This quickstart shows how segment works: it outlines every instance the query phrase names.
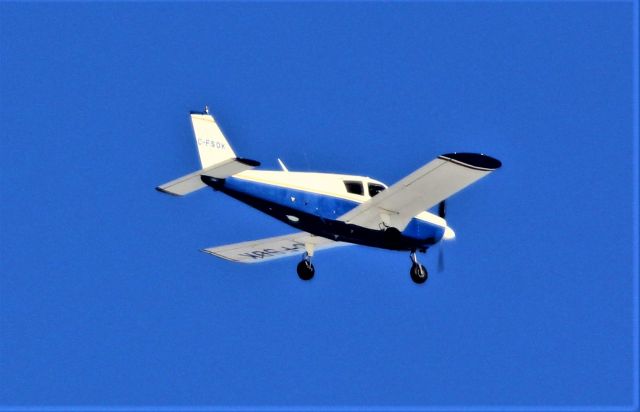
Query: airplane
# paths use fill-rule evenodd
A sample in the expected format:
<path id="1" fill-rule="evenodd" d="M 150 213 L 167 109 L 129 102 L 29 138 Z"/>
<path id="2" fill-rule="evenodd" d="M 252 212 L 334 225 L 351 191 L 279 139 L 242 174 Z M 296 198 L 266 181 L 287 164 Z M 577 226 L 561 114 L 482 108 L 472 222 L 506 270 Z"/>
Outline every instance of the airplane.
<path id="1" fill-rule="evenodd" d="M 424 253 L 438 243 L 455 238 L 455 233 L 445 220 L 446 208 L 445 200 L 459 191 L 501 167 L 500 161 L 483 153 L 451 153 L 441 155 L 390 186 L 369 177 L 339 174 L 290 171 L 279 158 L 280 170 L 254 170 L 261 162 L 237 157 L 206 105 L 203 112 L 191 111 L 190 117 L 202 169 L 156 187 L 157 191 L 176 196 L 183 196 L 206 187 L 221 192 L 295 228 L 297 232 L 281 236 L 202 249 L 206 253 L 234 262 L 247 263 L 258 263 L 291 256 L 303 255 L 296 269 L 300 279 L 307 281 L 314 277 L 315 271 L 312 258 L 317 251 L 353 244 L 399 251 L 409 251 L 411 260 L 410 277 L 417 284 L 423 284 L 428 278 L 428 271 L 417 259 L 416 252 Z M 438 215 L 426 210 L 438 205 Z"/>

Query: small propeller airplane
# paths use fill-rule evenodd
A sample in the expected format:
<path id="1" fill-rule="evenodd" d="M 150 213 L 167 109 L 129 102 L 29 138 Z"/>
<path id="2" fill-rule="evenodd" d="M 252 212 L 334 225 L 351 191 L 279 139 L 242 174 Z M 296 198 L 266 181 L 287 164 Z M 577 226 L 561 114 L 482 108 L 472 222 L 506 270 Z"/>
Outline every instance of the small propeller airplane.
<path id="1" fill-rule="evenodd" d="M 202 169 L 157 187 L 158 191 L 177 196 L 183 196 L 208 186 L 234 198 L 295 228 L 298 232 L 287 235 L 203 249 L 202 251 L 227 260 L 244 263 L 256 263 L 302 254 L 302 259 L 297 266 L 298 276 L 303 280 L 311 280 L 316 272 L 311 260 L 315 252 L 335 247 L 355 244 L 400 251 L 409 251 L 412 263 L 410 272 L 411 280 L 420 285 L 428 279 L 427 269 L 417 261 L 416 251 L 423 253 L 439 242 L 452 239 L 456 236 L 445 220 L 445 199 L 502 166 L 500 161 L 484 154 L 466 153 L 453 153 L 441 155 L 389 187 L 377 180 L 365 176 L 289 171 L 282 161 L 278 159 L 282 171 L 252 170 L 261 164 L 257 161 L 237 157 L 206 105 L 203 112 L 191 112 L 190 116 Z M 437 215 L 426 210 L 437 205 L 439 210 Z"/>

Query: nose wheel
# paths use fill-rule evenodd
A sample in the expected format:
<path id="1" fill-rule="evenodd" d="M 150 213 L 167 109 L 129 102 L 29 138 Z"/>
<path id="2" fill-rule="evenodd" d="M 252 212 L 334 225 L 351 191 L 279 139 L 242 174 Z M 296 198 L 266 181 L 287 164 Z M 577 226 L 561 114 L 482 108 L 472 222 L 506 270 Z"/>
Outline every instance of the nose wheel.
<path id="1" fill-rule="evenodd" d="M 300 279 L 307 281 L 313 278 L 315 272 L 315 268 L 311 262 L 311 258 L 306 252 L 303 259 L 297 266 L 297 273 Z"/>
<path id="2" fill-rule="evenodd" d="M 417 284 L 421 284 L 425 282 L 428 278 L 428 274 L 427 270 L 424 265 L 420 264 L 417 259 L 415 251 L 411 251 L 410 257 L 412 261 L 412 265 L 410 271 L 411 279 Z"/>

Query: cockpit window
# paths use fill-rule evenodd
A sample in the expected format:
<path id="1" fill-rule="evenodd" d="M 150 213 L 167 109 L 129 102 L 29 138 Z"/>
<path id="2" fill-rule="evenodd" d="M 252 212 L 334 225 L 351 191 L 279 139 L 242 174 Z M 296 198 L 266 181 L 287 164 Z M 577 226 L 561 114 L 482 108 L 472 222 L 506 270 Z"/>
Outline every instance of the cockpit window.
<path id="1" fill-rule="evenodd" d="M 369 195 L 372 197 L 376 195 L 382 191 L 385 190 L 385 187 L 379 184 L 371 183 L 368 184 Z"/>
<path id="2" fill-rule="evenodd" d="M 360 195 L 364 195 L 364 190 L 362 182 L 358 181 L 344 181 L 344 183 L 346 187 L 347 192 L 350 193 Z"/>

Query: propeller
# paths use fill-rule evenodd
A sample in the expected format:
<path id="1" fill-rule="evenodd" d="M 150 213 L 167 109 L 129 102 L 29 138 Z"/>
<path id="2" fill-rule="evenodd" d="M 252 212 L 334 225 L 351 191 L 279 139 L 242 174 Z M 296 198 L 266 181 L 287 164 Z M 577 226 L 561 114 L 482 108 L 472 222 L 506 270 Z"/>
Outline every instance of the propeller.
<path id="1" fill-rule="evenodd" d="M 443 272 L 445 268 L 444 257 L 444 238 L 440 242 L 438 256 L 438 272 Z M 446 213 L 446 204 L 444 200 L 439 203 L 438 208 L 438 216 L 445 219 Z"/>
<path id="2" fill-rule="evenodd" d="M 440 202 L 438 206 L 438 216 L 444 219 L 446 218 L 446 204 L 444 200 Z"/>

